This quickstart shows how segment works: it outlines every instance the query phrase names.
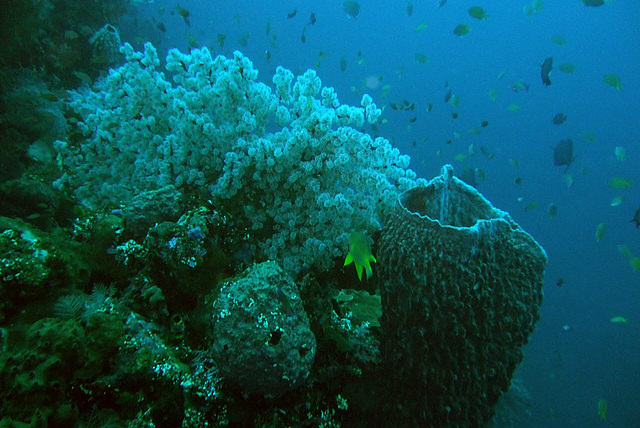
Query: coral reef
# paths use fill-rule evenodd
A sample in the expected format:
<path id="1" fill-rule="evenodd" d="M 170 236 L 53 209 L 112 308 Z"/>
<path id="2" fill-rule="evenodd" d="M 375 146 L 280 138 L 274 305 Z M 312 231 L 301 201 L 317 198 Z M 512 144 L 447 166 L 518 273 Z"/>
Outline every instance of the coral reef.
<path id="1" fill-rule="evenodd" d="M 296 274 L 312 267 L 326 270 L 333 266 L 333 257 L 339 256 L 351 230 L 377 231 L 383 213 L 392 205 L 398 192 L 417 184 L 415 173 L 408 169 L 409 157 L 401 155 L 383 138 L 374 139 L 350 127 L 375 122 L 381 113 L 368 95 L 363 96 L 361 109 L 340 104 L 333 88 L 321 88 L 321 82 L 312 69 L 295 79 L 291 72 L 279 66 L 273 80 L 276 90 L 256 81 L 257 73 L 250 61 L 239 52 L 229 59 L 219 56 L 214 59 L 207 48 L 192 50 L 188 56 L 174 49 L 168 53 L 166 70 L 173 73 L 174 86 L 158 69 L 160 62 L 154 47 L 147 42 L 144 53 L 136 52 L 126 43 L 122 49 L 128 62 L 96 83 L 93 90 L 75 92 L 70 105 L 80 118 L 74 138 L 67 142 L 57 141 L 65 173 L 57 185 L 70 187 L 85 204 L 95 207 L 133 201 L 135 192 L 155 190 L 170 185 L 185 194 L 214 199 L 216 204 L 250 229 L 252 249 L 260 260 L 277 260 L 286 271 Z M 276 121 L 281 130 L 271 133 L 266 130 Z"/>
<path id="2" fill-rule="evenodd" d="M 224 284 L 213 308 L 214 339 L 212 353 L 223 376 L 242 390 L 248 393 L 277 396 L 287 391 L 300 387 L 308 376 L 315 357 L 316 343 L 295 284 L 276 263 L 270 261 L 255 265 L 249 269 L 239 278 Z"/>

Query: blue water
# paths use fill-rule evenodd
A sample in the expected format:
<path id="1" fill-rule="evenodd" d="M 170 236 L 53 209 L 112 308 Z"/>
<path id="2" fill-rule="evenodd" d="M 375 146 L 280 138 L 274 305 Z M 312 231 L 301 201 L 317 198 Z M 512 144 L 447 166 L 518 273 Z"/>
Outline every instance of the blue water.
<path id="1" fill-rule="evenodd" d="M 408 17 L 406 1 L 363 1 L 360 17 L 352 20 L 342 10 L 342 1 L 316 2 L 291 1 L 275 2 L 203 2 L 182 0 L 180 6 L 191 11 L 190 28 L 176 12 L 174 1 L 139 7 L 138 28 L 128 19 L 121 26 L 123 40 L 140 43 L 150 37 L 163 56 L 169 48 L 189 49 L 187 35 L 194 36 L 199 46 L 210 46 L 216 54 L 230 55 L 236 48 L 249 57 L 260 72 L 259 80 L 270 81 L 276 66 L 283 65 L 298 74 L 315 67 L 325 86 L 334 86 L 342 103 L 358 105 L 363 91 L 372 95 L 378 106 L 387 105 L 383 116 L 389 123 L 378 125 L 380 135 L 391 140 L 402 152 L 412 155 L 412 169 L 425 179 L 437 175 L 442 164 L 451 162 L 459 173 L 464 165 L 482 169 L 487 177 L 479 182 L 479 190 L 497 207 L 509 212 L 547 251 L 549 258 L 542 315 L 517 373 L 532 396 L 530 426 L 587 426 L 640 427 L 640 272 L 634 272 L 615 246 L 626 244 L 635 256 L 640 256 L 640 231 L 629 221 L 640 206 L 640 135 L 638 128 L 640 89 L 640 3 L 618 0 L 598 8 L 586 7 L 578 0 L 544 1 L 544 9 L 531 18 L 522 13 L 527 1 L 474 2 L 451 0 L 440 9 L 435 1 L 414 0 L 414 14 Z M 553 147 L 565 137 L 574 140 L 576 160 L 568 169 L 574 181 L 569 189 L 563 177 L 564 167 L 552 166 Z M 550 55 L 555 60 L 551 86 L 542 86 L 539 65 Z M 628 190 L 616 190 L 606 184 L 612 176 L 623 176 L 636 184 Z M 164 23 L 168 32 L 153 31 L 145 38 L 143 20 L 152 18 Z M 474 20 L 466 11 L 472 5 L 481 5 L 490 17 L 484 21 Z M 444 103 L 445 81 L 461 101 L 458 109 Z M 619 75 L 624 86 L 619 92 L 602 79 L 609 72 Z M 472 32 L 462 38 L 451 32 L 459 22 L 472 25 Z M 389 103 L 415 102 L 415 111 L 392 111 Z M 365 88 L 364 81 L 369 76 L 385 76 L 377 89 Z M 528 91 L 514 93 L 509 86 L 520 79 L 531 85 Z M 597 224 L 605 223 L 607 232 L 598 244 L 593 237 Z M 601 419 L 597 413 L 600 398 L 608 401 L 607 420 Z M 578 71 L 569 75 L 556 69 L 562 63 L 574 63 Z M 306 43 L 300 42 L 302 31 L 313 11 L 318 21 L 306 28 Z M 563 125 L 552 125 L 552 117 L 561 111 L 569 117 Z M 569 44 L 560 47 L 550 40 L 556 33 L 564 36 Z M 622 163 L 613 152 L 617 145 L 626 148 L 626 159 Z M 478 152 L 483 145 L 496 154 L 491 161 Z M 227 35 L 224 49 L 215 45 L 218 32 Z M 546 211 L 551 202 L 558 206 L 558 215 L 552 219 Z M 622 194 L 625 199 L 619 207 L 610 206 L 611 198 Z M 427 64 L 415 62 L 415 53 L 427 54 Z M 610 323 L 613 316 L 628 317 L 629 323 Z M 249 33 L 247 47 L 240 46 L 239 36 Z M 499 91 L 495 103 L 488 98 L 491 89 Z M 522 105 L 519 113 L 506 110 L 512 104 Z M 329 53 L 316 68 L 320 50 Z M 453 159 L 458 153 L 468 155 L 463 163 Z M 268 19 L 275 42 L 265 33 Z M 595 142 L 581 136 L 585 131 L 597 137 Z M 348 62 L 345 72 L 339 70 L 342 57 Z M 391 85 L 388 96 L 383 98 L 382 86 Z M 524 210 L 531 201 L 540 204 L 533 210 Z M 427 23 L 425 31 L 415 32 L 416 25 Z M 481 129 L 479 136 L 467 133 L 471 128 Z M 476 155 L 469 156 L 469 144 L 474 144 Z M 296 17 L 288 20 L 287 13 L 297 9 Z M 490 124 L 484 129 L 479 126 L 484 119 Z M 510 158 L 519 162 L 516 169 L 509 162 Z M 562 287 L 555 286 L 560 277 L 565 281 Z M 428 103 L 434 104 L 431 113 L 425 109 Z M 459 113 L 458 120 L 451 117 L 453 110 Z M 264 51 L 272 53 L 269 63 Z M 522 185 L 513 182 L 520 175 Z M 454 131 L 463 137 L 455 140 Z"/>

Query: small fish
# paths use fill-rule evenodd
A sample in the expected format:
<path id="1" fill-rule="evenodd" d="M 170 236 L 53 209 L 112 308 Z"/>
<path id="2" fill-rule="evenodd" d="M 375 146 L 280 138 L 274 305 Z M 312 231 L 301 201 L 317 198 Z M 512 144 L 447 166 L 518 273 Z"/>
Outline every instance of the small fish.
<path id="1" fill-rule="evenodd" d="M 239 36 L 238 39 L 239 44 L 243 47 L 247 47 L 248 45 L 249 33 L 246 33 L 245 31 L 245 33 Z"/>
<path id="2" fill-rule="evenodd" d="M 504 72 L 499 73 L 496 80 L 498 80 L 498 81 L 502 79 L 505 76 L 506 72 L 502 71 Z"/>
<path id="3" fill-rule="evenodd" d="M 521 111 L 521 105 L 515 103 L 508 106 L 507 109 L 510 112 L 517 112 Z"/>
<path id="4" fill-rule="evenodd" d="M 452 91 L 450 88 L 445 95 L 444 99 L 444 103 L 448 103 L 452 96 Z"/>
<path id="5" fill-rule="evenodd" d="M 492 152 L 486 147 L 485 146 L 481 146 L 480 148 L 480 152 L 486 157 L 491 160 L 492 159 L 495 157 L 495 154 Z"/>
<path id="6" fill-rule="evenodd" d="M 558 287 L 562 287 L 564 284 L 565 280 L 562 278 L 558 278 L 558 280 L 556 282 L 556 286 Z"/>
<path id="7" fill-rule="evenodd" d="M 621 255 L 622 255 L 630 259 L 632 258 L 632 254 L 630 248 L 627 246 L 622 244 L 618 244 L 617 247 L 617 248 Z"/>
<path id="8" fill-rule="evenodd" d="M 630 221 L 636 225 L 636 229 L 640 227 L 640 208 L 638 208 L 635 213 L 633 217 Z"/>
<path id="9" fill-rule="evenodd" d="M 528 91 L 530 84 L 526 84 L 523 80 L 519 80 L 515 82 L 510 86 L 511 90 L 515 92 Z"/>
<path id="10" fill-rule="evenodd" d="M 630 258 L 630 264 L 633 270 L 640 272 L 640 257 L 632 257 L 634 258 Z"/>
<path id="11" fill-rule="evenodd" d="M 531 17 L 537 15 L 542 9 L 543 11 L 543 5 L 542 0 L 533 0 L 533 2 L 529 5 L 524 7 L 523 10 L 526 16 L 527 16 Z"/>
<path id="12" fill-rule="evenodd" d="M 438 6 L 440 8 L 444 6 L 447 2 L 447 0 L 440 0 Z"/>
<path id="13" fill-rule="evenodd" d="M 554 166 L 566 166 L 565 173 L 569 167 L 575 159 L 573 152 L 573 141 L 570 139 L 565 139 L 558 143 L 554 149 L 553 159 L 554 163 Z"/>
<path id="14" fill-rule="evenodd" d="M 571 188 L 573 184 L 574 180 L 572 175 L 570 174 L 563 174 L 563 178 L 566 186 L 568 187 L 566 188 Z"/>
<path id="15" fill-rule="evenodd" d="M 610 204 L 611 207 L 619 206 L 623 201 L 624 197 L 621 195 L 613 198 Z"/>
<path id="16" fill-rule="evenodd" d="M 414 6 L 413 6 L 412 2 L 409 1 L 407 4 L 407 14 L 409 17 L 412 16 L 414 10 Z"/>
<path id="17" fill-rule="evenodd" d="M 618 146 L 616 146 L 614 152 L 616 157 L 620 162 L 624 162 L 626 158 L 626 151 L 624 147 Z"/>
<path id="18" fill-rule="evenodd" d="M 493 102 L 495 102 L 497 98 L 498 95 L 498 91 L 495 89 L 491 89 L 489 92 L 489 99 Z"/>
<path id="19" fill-rule="evenodd" d="M 343 56 L 340 61 L 340 68 L 341 72 L 345 72 L 347 68 L 347 61 L 345 56 Z"/>
<path id="20" fill-rule="evenodd" d="M 598 7 L 602 6 L 607 3 L 611 2 L 613 0 L 580 0 L 585 6 L 590 7 Z"/>
<path id="21" fill-rule="evenodd" d="M 415 57 L 416 62 L 424 64 L 427 63 L 428 59 L 426 55 L 423 53 L 417 53 L 416 52 Z"/>
<path id="22" fill-rule="evenodd" d="M 360 11 L 360 6 L 359 2 L 355 1 L 344 1 L 343 4 L 343 9 L 345 13 L 349 16 L 349 18 L 355 19 L 359 17 Z"/>
<path id="23" fill-rule="evenodd" d="M 309 20 L 308 25 L 314 25 L 316 23 L 317 19 L 317 17 L 315 13 L 313 12 L 311 12 Z"/>
<path id="24" fill-rule="evenodd" d="M 177 3 L 176 9 L 179 14 L 183 19 L 187 26 L 190 26 L 189 18 L 190 16 L 190 11 L 187 9 L 183 8 L 178 4 Z"/>
<path id="25" fill-rule="evenodd" d="M 615 74 L 605 74 L 603 77 L 604 81 L 610 86 L 618 91 L 624 86 L 621 82 L 621 81 L 620 77 Z"/>
<path id="26" fill-rule="evenodd" d="M 570 63 L 563 63 L 559 65 L 559 70 L 565 73 L 571 74 L 575 72 L 577 69 L 577 68 L 574 64 Z"/>
<path id="27" fill-rule="evenodd" d="M 470 16 L 476 19 L 481 20 L 485 20 L 489 17 L 485 12 L 480 6 L 473 6 L 467 10 Z"/>
<path id="28" fill-rule="evenodd" d="M 555 218 L 558 212 L 558 206 L 553 203 L 552 203 L 548 206 L 547 211 L 548 215 L 553 218 Z"/>
<path id="29" fill-rule="evenodd" d="M 221 48 L 224 46 L 226 38 L 226 35 L 222 33 L 218 33 L 216 39 L 217 42 L 219 47 Z"/>
<path id="30" fill-rule="evenodd" d="M 553 57 L 549 57 L 547 58 L 546 58 L 541 66 L 541 78 L 544 85 L 547 86 L 551 85 L 550 74 L 552 70 Z"/>
<path id="31" fill-rule="evenodd" d="M 563 36 L 558 34 L 551 37 L 552 42 L 560 46 L 563 46 L 567 44 L 568 42 L 566 38 Z"/>
<path id="32" fill-rule="evenodd" d="M 630 180 L 623 177 L 612 177 L 608 182 L 609 186 L 616 189 L 625 189 L 629 188 L 633 186 L 633 182 Z"/>
<path id="33" fill-rule="evenodd" d="M 605 420 L 607 419 L 608 403 L 606 400 L 602 399 L 601 398 L 598 402 L 598 408 L 597 413 L 600 417 L 601 419 Z M 582 1 L 586 1 L 588 0 L 584 0 Z"/>
<path id="34" fill-rule="evenodd" d="M 465 24 L 459 24 L 454 28 L 453 33 L 458 36 L 461 37 L 467 34 L 471 31 L 471 27 L 469 25 Z"/>
<path id="35" fill-rule="evenodd" d="M 460 104 L 460 98 L 459 96 L 454 94 L 451 98 L 451 103 L 454 108 L 459 108 Z"/>
<path id="36" fill-rule="evenodd" d="M 531 202 L 525 206 L 525 211 L 531 211 L 537 208 L 539 204 L 538 202 Z"/>
<path id="37" fill-rule="evenodd" d="M 597 225 L 595 232 L 595 240 L 597 243 L 601 242 L 602 239 L 606 230 L 606 225 L 603 223 L 601 223 Z"/>
<path id="38" fill-rule="evenodd" d="M 428 24 L 424 23 L 420 24 L 418 24 L 415 28 L 414 32 L 419 32 L 424 30 L 428 28 Z"/>
<path id="39" fill-rule="evenodd" d="M 290 19 L 296 16 L 297 12 L 297 9 L 295 9 L 287 14 L 287 18 Z"/>
<path id="40" fill-rule="evenodd" d="M 343 266 L 346 266 L 352 263 L 354 263 L 359 280 L 361 280 L 363 270 L 365 271 L 368 279 L 370 279 L 372 275 L 372 270 L 370 262 L 377 262 L 371 251 L 369 240 L 363 232 L 356 231 L 358 232 L 351 231 L 349 239 L 349 251 L 347 255 Z"/>
<path id="41" fill-rule="evenodd" d="M 627 318 L 620 316 L 614 316 L 616 317 L 612 317 L 609 321 L 613 323 L 628 323 L 629 320 Z"/>
<path id="42" fill-rule="evenodd" d="M 580 135 L 586 140 L 592 142 L 596 142 L 598 139 L 593 133 L 589 132 L 584 132 Z"/>
<path id="43" fill-rule="evenodd" d="M 488 126 L 489 125 L 488 121 L 484 120 L 481 123 L 481 127 L 483 127 L 483 128 Z"/>
<path id="44" fill-rule="evenodd" d="M 566 121 L 567 117 L 565 114 L 561 113 L 558 113 L 553 117 L 552 122 L 555 125 L 560 125 L 564 123 Z"/>

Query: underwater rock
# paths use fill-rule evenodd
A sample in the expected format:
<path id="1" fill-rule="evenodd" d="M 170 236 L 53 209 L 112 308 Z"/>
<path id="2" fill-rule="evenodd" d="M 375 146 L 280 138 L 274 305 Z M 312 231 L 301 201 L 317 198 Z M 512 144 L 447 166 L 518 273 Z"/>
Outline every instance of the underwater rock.
<path id="1" fill-rule="evenodd" d="M 147 233 L 148 229 L 156 224 L 165 221 L 176 221 L 182 213 L 181 206 L 181 193 L 172 185 L 168 185 L 159 189 L 142 192 L 135 196 L 125 210 L 124 215 L 126 230 L 133 233 L 136 237 L 144 237 Z"/>
<path id="2" fill-rule="evenodd" d="M 316 342 L 295 283 L 275 262 L 267 261 L 247 269 L 241 278 L 226 283 L 220 291 L 220 295 L 213 306 L 214 332 L 215 340 L 212 346 L 212 354 L 223 377 L 246 393 L 276 396 L 301 386 L 307 377 L 315 358 Z"/>

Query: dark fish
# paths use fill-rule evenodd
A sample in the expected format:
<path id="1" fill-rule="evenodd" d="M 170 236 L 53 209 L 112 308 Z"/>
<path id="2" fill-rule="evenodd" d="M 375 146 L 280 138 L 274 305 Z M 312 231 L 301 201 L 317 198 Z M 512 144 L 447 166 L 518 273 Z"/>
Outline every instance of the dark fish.
<path id="1" fill-rule="evenodd" d="M 638 208 L 635 213 L 633 219 L 632 217 L 631 222 L 635 223 L 637 229 L 638 228 L 640 227 L 640 208 Z"/>
<path id="2" fill-rule="evenodd" d="M 443 7 L 447 2 L 447 0 L 440 0 L 439 3 L 439 8 Z"/>
<path id="3" fill-rule="evenodd" d="M 178 4 L 176 8 L 176 9 L 187 25 L 190 26 L 189 18 L 190 16 L 190 11 L 187 9 L 183 8 Z"/>
<path id="4" fill-rule="evenodd" d="M 565 172 L 571 164 L 575 158 L 573 154 L 573 141 L 570 139 L 566 139 L 559 142 L 556 146 L 554 150 L 554 166 L 566 166 Z"/>
<path id="5" fill-rule="evenodd" d="M 409 1 L 407 5 L 407 14 L 408 16 L 412 16 L 414 8 L 412 3 Z"/>
<path id="6" fill-rule="evenodd" d="M 495 155 L 494 153 L 490 151 L 487 147 L 483 146 L 480 147 L 480 152 L 486 157 L 489 159 L 493 159 Z"/>
<path id="7" fill-rule="evenodd" d="M 297 9 L 294 9 L 294 10 L 290 12 L 287 14 L 287 18 L 291 19 L 291 18 L 295 17 L 297 13 Z"/>
<path id="8" fill-rule="evenodd" d="M 218 33 L 216 39 L 218 44 L 221 49 L 224 45 L 226 37 L 226 35 L 222 33 Z"/>
<path id="9" fill-rule="evenodd" d="M 308 24 L 311 25 L 315 24 L 317 19 L 316 16 L 317 15 L 313 12 L 311 12 L 310 19 Z"/>
<path id="10" fill-rule="evenodd" d="M 166 28 L 164 24 L 162 23 L 158 23 L 157 26 L 158 30 L 164 33 L 165 31 L 166 33 Z"/>
<path id="11" fill-rule="evenodd" d="M 556 284 L 558 287 L 562 287 L 563 286 L 565 281 L 564 280 L 563 278 L 558 278 L 557 282 L 556 280 Z"/>
<path id="12" fill-rule="evenodd" d="M 481 127 L 487 127 L 488 125 L 488 121 L 485 120 L 481 122 Z"/>
<path id="13" fill-rule="evenodd" d="M 452 93 L 451 89 L 449 89 L 446 94 L 444 98 L 444 102 L 447 103 L 450 99 L 452 95 Z"/>
<path id="14" fill-rule="evenodd" d="M 559 113 L 555 115 L 552 120 L 553 124 L 558 125 L 564 123 L 567 118 L 567 116 L 562 113 Z"/>
<path id="15" fill-rule="evenodd" d="M 478 183 L 477 179 L 476 178 L 476 172 L 474 169 L 467 166 L 464 166 L 463 172 L 460 176 L 459 178 L 467 184 L 474 187 L 477 187 Z"/>
<path id="16" fill-rule="evenodd" d="M 347 15 L 351 18 L 355 18 L 354 19 L 358 17 L 360 12 L 360 6 L 359 2 L 355 1 L 344 1 L 343 4 L 343 9 Z"/>
<path id="17" fill-rule="evenodd" d="M 457 119 L 459 116 L 457 112 L 453 112 L 452 111 L 451 116 L 453 119 Z"/>
<path id="18" fill-rule="evenodd" d="M 552 70 L 552 65 L 553 61 L 552 57 L 547 57 L 549 58 L 546 58 L 541 66 L 541 78 L 544 85 L 547 86 L 551 85 L 550 74 Z"/>
<path id="19" fill-rule="evenodd" d="M 304 29 L 303 30 L 303 31 L 301 35 L 301 41 L 302 43 L 306 43 L 306 37 L 305 32 L 306 28 Z"/>
<path id="20" fill-rule="evenodd" d="M 340 61 L 340 68 L 341 72 L 342 72 L 346 71 L 347 67 L 347 61 L 345 56 L 343 56 Z"/>

